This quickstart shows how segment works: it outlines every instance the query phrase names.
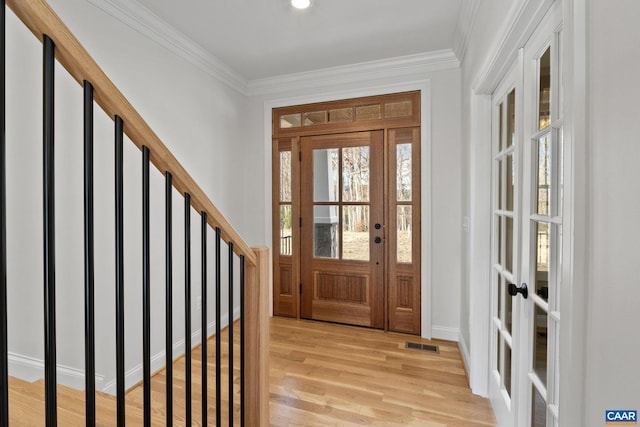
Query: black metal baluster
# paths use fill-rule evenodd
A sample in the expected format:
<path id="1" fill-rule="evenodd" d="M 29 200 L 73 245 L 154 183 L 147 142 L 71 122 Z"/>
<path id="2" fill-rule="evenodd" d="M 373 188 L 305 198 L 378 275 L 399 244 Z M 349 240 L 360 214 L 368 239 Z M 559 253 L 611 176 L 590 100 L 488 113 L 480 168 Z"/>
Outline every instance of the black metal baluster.
<path id="1" fill-rule="evenodd" d="M 239 271 L 240 277 L 240 296 L 239 294 L 240 302 L 240 388 L 240 415 L 241 419 L 240 421 L 241 427 L 244 427 L 245 423 L 245 381 L 244 383 L 245 375 L 245 306 L 245 256 L 241 254 L 240 259 Z"/>
<path id="2" fill-rule="evenodd" d="M 84 250 L 85 264 L 84 268 L 85 278 L 85 305 L 84 309 L 85 317 L 85 400 L 86 426 L 95 426 L 96 421 L 95 404 L 95 305 L 94 282 L 95 271 L 94 244 L 94 182 L 93 173 L 94 169 L 93 150 L 93 106 L 94 102 L 93 87 L 86 79 L 84 85 Z"/>
<path id="3" fill-rule="evenodd" d="M 123 197 L 123 130 L 124 124 L 122 118 L 116 115 L 115 120 L 115 226 L 116 233 L 115 235 L 116 279 L 116 389 L 117 411 L 117 427 L 125 427 L 125 342 L 124 319 L 125 314 L 124 307 L 124 228 L 123 208 L 124 206 Z"/>
<path id="4" fill-rule="evenodd" d="M 43 227 L 44 235 L 44 303 L 45 379 L 45 409 L 46 427 L 57 425 L 56 366 L 56 326 L 55 303 L 55 185 L 54 154 L 54 75 L 55 49 L 53 41 L 48 36 L 44 34 L 43 71 L 44 76 L 43 89 L 43 212 L 44 223 Z"/>
<path id="5" fill-rule="evenodd" d="M 151 356 L 150 307 L 150 230 L 149 161 L 150 152 L 148 146 L 143 146 L 142 153 L 142 184 L 143 202 L 142 200 L 143 224 L 143 387 L 144 427 L 151 427 Z"/>
<path id="6" fill-rule="evenodd" d="M 216 226 L 215 233 L 215 247 L 216 251 L 215 264 L 215 283 L 216 305 L 216 380 L 216 427 L 221 425 L 221 371 L 221 287 L 221 250 L 220 246 L 221 236 L 221 230 Z"/>
<path id="7" fill-rule="evenodd" d="M 234 267 L 234 246 L 232 242 L 229 242 L 228 247 L 228 276 L 229 280 L 228 287 L 228 339 L 229 375 L 228 383 L 229 395 L 228 399 L 229 407 L 229 420 L 228 425 L 232 427 L 234 423 L 233 415 L 234 413 L 234 402 L 233 393 L 234 389 L 233 374 L 234 361 L 233 358 L 234 354 L 233 347 L 233 322 L 234 316 L 233 299 L 234 277 L 233 273 Z"/>
<path id="8" fill-rule="evenodd" d="M 166 426 L 171 427 L 173 422 L 173 336 L 172 332 L 173 322 L 173 303 L 172 260 L 172 196 L 173 192 L 172 183 L 172 174 L 166 171 L 165 178 L 165 252 L 166 284 L 165 298 L 166 312 L 165 334 L 166 350 Z"/>
<path id="9" fill-rule="evenodd" d="M 6 65 L 5 46 L 5 0 L 0 0 L 0 117 L 0 240 L 0 425 L 9 426 L 8 366 L 7 313 L 7 263 L 6 240 L 6 150 L 5 116 L 6 100 L 5 92 L 6 88 L 5 81 L 5 69 Z"/>
<path id="10" fill-rule="evenodd" d="M 207 389 L 208 385 L 207 364 L 207 339 L 208 335 L 207 330 L 207 213 L 203 211 L 201 214 L 201 299 L 201 361 L 202 400 L 202 414 L 201 418 L 203 427 L 208 425 L 208 418 L 207 409 L 208 404 Z"/>
<path id="11" fill-rule="evenodd" d="M 191 242 L 190 219 L 191 207 L 189 194 L 185 192 L 185 209 L 184 213 L 185 231 L 185 319 L 185 371 L 186 425 L 191 427 L 192 423 L 192 400 L 191 345 Z"/>

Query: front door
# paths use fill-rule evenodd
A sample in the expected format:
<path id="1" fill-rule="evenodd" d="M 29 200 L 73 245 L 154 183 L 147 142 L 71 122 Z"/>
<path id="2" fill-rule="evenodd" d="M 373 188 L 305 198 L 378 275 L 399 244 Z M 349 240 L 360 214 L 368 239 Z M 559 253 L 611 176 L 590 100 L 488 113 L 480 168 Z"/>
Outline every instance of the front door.
<path id="1" fill-rule="evenodd" d="M 383 190 L 384 186 L 383 167 L 383 131 L 370 131 L 322 136 L 302 137 L 300 141 L 301 161 L 301 317 L 378 328 L 384 328 L 384 241 Z"/>

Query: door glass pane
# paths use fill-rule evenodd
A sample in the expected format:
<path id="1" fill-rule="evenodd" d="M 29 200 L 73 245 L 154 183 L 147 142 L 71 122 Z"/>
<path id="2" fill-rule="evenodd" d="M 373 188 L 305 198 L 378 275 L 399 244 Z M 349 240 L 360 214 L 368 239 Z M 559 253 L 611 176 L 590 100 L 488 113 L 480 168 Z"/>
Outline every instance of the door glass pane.
<path id="1" fill-rule="evenodd" d="M 511 397 L 511 362 L 512 352 L 510 347 L 506 341 L 504 341 L 504 358 L 505 356 L 504 365 L 504 372 L 503 376 L 505 388 L 507 392 Z"/>
<path id="2" fill-rule="evenodd" d="M 504 284 L 505 304 L 505 323 L 506 329 L 511 335 L 512 331 L 512 324 L 513 318 L 512 314 L 513 304 L 513 297 L 507 292 L 507 288 L 508 284 L 506 283 Z"/>
<path id="3" fill-rule="evenodd" d="M 534 359 L 533 363 L 535 372 L 546 388 L 547 380 L 547 341 L 548 321 L 546 312 L 536 304 L 534 304 L 535 308 L 534 329 Z"/>
<path id="4" fill-rule="evenodd" d="M 514 225 L 513 218 L 507 217 L 505 218 L 506 228 L 505 257 L 505 269 L 510 272 L 513 272 L 513 254 L 514 232 Z"/>
<path id="5" fill-rule="evenodd" d="M 499 150 L 497 151 L 501 152 L 505 147 L 504 137 L 503 130 L 503 118 L 504 102 L 499 103 L 499 126 L 498 130 L 499 146 Z"/>
<path id="6" fill-rule="evenodd" d="M 411 201 L 412 194 L 412 175 L 411 144 L 398 144 L 396 151 L 396 171 L 397 201 Z"/>
<path id="7" fill-rule="evenodd" d="M 340 109 L 335 109 L 329 110 L 329 123 L 336 123 L 349 122 L 353 121 L 353 108 L 342 108 Z"/>
<path id="8" fill-rule="evenodd" d="M 280 205 L 280 255 L 292 255 L 292 228 L 291 219 L 292 212 L 291 205 Z"/>
<path id="9" fill-rule="evenodd" d="M 285 202 L 291 202 L 291 151 L 280 151 L 280 201 Z"/>
<path id="10" fill-rule="evenodd" d="M 497 302 L 498 300 L 498 307 L 497 309 L 498 311 L 496 315 L 498 318 L 502 320 L 502 314 L 501 310 L 502 306 L 502 298 L 504 283 L 502 278 L 501 275 L 498 275 L 497 280 L 497 291 L 496 293 L 498 297 Z"/>
<path id="11" fill-rule="evenodd" d="M 342 149 L 342 157 L 343 201 L 360 202 L 364 202 L 369 201 L 369 158 L 370 150 L 368 146 L 362 146 L 360 147 L 350 147 Z"/>
<path id="12" fill-rule="evenodd" d="M 282 115 L 280 118 L 280 128 L 284 129 L 289 128 L 296 127 L 300 127 L 301 125 L 301 115 L 300 113 L 296 113 L 294 114 Z"/>
<path id="13" fill-rule="evenodd" d="M 537 179 L 538 183 L 537 188 L 537 213 L 541 215 L 550 215 L 550 196 L 551 168 L 551 156 L 550 135 L 548 134 L 538 140 L 538 158 Z"/>
<path id="14" fill-rule="evenodd" d="M 408 100 L 404 101 L 390 103 L 386 103 L 384 107 L 385 113 L 385 118 L 407 117 L 412 115 L 412 100 Z"/>
<path id="15" fill-rule="evenodd" d="M 551 49 L 547 47 L 547 49 L 539 61 L 539 129 L 543 129 L 549 125 L 551 116 L 550 111 L 551 81 Z"/>
<path id="16" fill-rule="evenodd" d="M 503 234 L 504 236 L 504 230 L 505 224 L 504 217 L 499 216 L 497 220 L 498 222 L 498 226 L 497 247 L 498 263 L 502 266 L 504 266 L 504 245 L 502 239 Z"/>
<path id="17" fill-rule="evenodd" d="M 412 263 L 412 206 L 397 206 L 397 262 L 402 263 Z"/>
<path id="18" fill-rule="evenodd" d="M 507 127 L 506 144 L 507 148 L 512 146 L 515 141 L 515 113 L 516 115 L 515 106 L 515 89 L 513 89 L 507 97 L 507 118 L 506 116 L 507 123 Z"/>
<path id="19" fill-rule="evenodd" d="M 532 385 L 532 418 L 531 427 L 546 427 L 546 403 L 534 385 Z"/>
<path id="20" fill-rule="evenodd" d="M 356 121 L 367 120 L 376 120 L 382 118 L 382 110 L 380 104 L 371 105 L 356 107 Z"/>
<path id="21" fill-rule="evenodd" d="M 501 353 L 502 355 L 501 347 L 502 343 L 501 336 L 496 329 L 495 333 L 497 337 L 496 342 L 497 352 L 496 350 L 497 356 L 495 369 L 500 373 L 501 373 Z"/>
<path id="22" fill-rule="evenodd" d="M 509 211 L 514 211 L 514 202 L 515 182 L 514 159 L 513 155 L 507 156 L 506 171 L 506 205 L 505 209 Z"/>
<path id="23" fill-rule="evenodd" d="M 327 124 L 327 111 L 318 111 L 316 112 L 308 112 L 304 113 L 304 126 L 308 126 L 322 124 Z"/>
<path id="24" fill-rule="evenodd" d="M 549 285 L 550 249 L 549 245 L 550 241 L 550 228 L 548 223 L 536 223 L 536 263 L 535 290 L 536 294 L 546 301 L 548 301 Z"/>
<path id="25" fill-rule="evenodd" d="M 342 247 L 343 252 L 342 259 L 352 260 L 369 261 L 369 206 L 358 205 L 356 206 L 343 206 L 343 229 L 342 238 L 343 242 Z"/>
<path id="26" fill-rule="evenodd" d="M 497 195 L 498 207 L 499 210 L 502 210 L 504 205 L 503 200 L 503 182 L 505 178 L 503 176 L 503 166 L 504 160 L 499 160 L 498 163 L 498 191 Z"/>
<path id="27" fill-rule="evenodd" d="M 339 149 L 336 148 L 332 149 L 321 149 L 313 150 L 313 173 L 314 201 L 338 201 L 338 195 L 339 177 L 338 173 L 339 167 Z"/>
<path id="28" fill-rule="evenodd" d="M 338 206 L 332 205 L 314 205 L 314 256 L 324 258 L 339 258 L 338 236 L 339 232 L 339 228 Z"/>

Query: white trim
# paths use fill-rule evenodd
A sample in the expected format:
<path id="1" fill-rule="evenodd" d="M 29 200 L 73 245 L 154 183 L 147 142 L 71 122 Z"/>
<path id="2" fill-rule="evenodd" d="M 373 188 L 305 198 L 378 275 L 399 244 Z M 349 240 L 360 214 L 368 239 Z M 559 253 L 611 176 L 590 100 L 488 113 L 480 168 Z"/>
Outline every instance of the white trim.
<path id="1" fill-rule="evenodd" d="M 472 357 L 469 370 L 470 387 L 474 393 L 483 396 L 488 396 L 490 332 L 491 316 L 490 303 L 491 285 L 491 233 L 492 211 L 491 184 L 492 144 L 492 112 L 491 95 L 471 95 L 470 125 L 470 235 L 470 246 L 469 309 L 470 350 Z"/>
<path id="2" fill-rule="evenodd" d="M 243 94 L 247 94 L 247 83 L 246 79 L 226 64 L 191 39 L 146 8 L 135 1 L 123 0 L 87 0 L 87 1 L 141 34 L 147 37 L 177 55 L 186 60 L 217 79 Z"/>
<path id="3" fill-rule="evenodd" d="M 446 326 L 433 325 L 432 330 L 431 339 L 437 339 L 451 341 L 455 342 L 459 342 L 460 333 L 460 329 Z"/>
<path id="4" fill-rule="evenodd" d="M 480 4 L 480 0 L 467 0 L 462 3 L 458 16 L 454 35 L 453 50 L 461 64 L 463 64 L 469 41 L 476 19 Z"/>
<path id="5" fill-rule="evenodd" d="M 421 302 L 421 338 L 431 339 L 432 329 L 432 257 L 432 205 L 431 198 L 432 192 L 431 115 L 431 84 L 430 79 L 424 79 L 388 85 L 380 85 L 344 91 L 326 92 L 321 92 L 314 94 L 268 100 L 264 102 L 264 175 L 265 213 L 265 241 L 272 250 L 272 232 L 271 228 L 272 215 L 271 180 L 272 128 L 272 109 L 285 106 L 371 96 L 400 92 L 417 90 L 421 90 L 421 159 L 422 173 L 421 192 L 422 229 Z M 273 294 L 269 304 L 273 307 Z M 457 340 L 457 332 L 453 340 Z"/>
<path id="6" fill-rule="evenodd" d="M 44 360 L 35 358 L 10 352 L 8 354 L 8 361 L 9 375 L 29 382 L 33 382 L 38 380 L 44 378 Z M 84 370 L 74 368 L 58 364 L 56 370 L 58 383 L 65 386 L 80 390 L 84 390 L 85 386 L 85 374 Z M 104 375 L 95 375 L 96 390 L 102 389 L 104 382 Z"/>
<path id="7" fill-rule="evenodd" d="M 449 69 L 459 68 L 460 63 L 451 49 L 372 61 L 328 68 L 292 74 L 252 80 L 248 85 L 248 96 L 273 94 L 289 92 L 314 90 L 344 84 L 354 84 L 390 78 L 400 79 L 404 76 L 420 74 Z"/>
<path id="8" fill-rule="evenodd" d="M 463 360 L 463 362 L 469 378 L 470 378 L 471 357 L 470 354 L 467 343 L 465 342 L 464 337 L 462 333 L 459 334 L 458 344 Z"/>

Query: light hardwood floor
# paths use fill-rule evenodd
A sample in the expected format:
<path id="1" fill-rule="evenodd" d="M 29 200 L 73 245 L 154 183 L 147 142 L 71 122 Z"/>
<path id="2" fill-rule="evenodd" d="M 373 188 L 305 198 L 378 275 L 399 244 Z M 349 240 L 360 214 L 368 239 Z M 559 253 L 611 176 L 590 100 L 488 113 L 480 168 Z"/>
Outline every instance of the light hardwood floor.
<path id="1" fill-rule="evenodd" d="M 456 343 L 444 341 L 425 341 L 417 337 L 362 328 L 280 318 L 273 318 L 271 322 L 271 406 L 271 426 L 344 426 L 367 425 L 389 426 L 400 425 L 425 426 L 494 426 L 495 420 L 488 400 L 473 395 L 468 387 L 466 376 Z M 408 340 L 438 345 L 440 352 L 436 354 L 404 348 Z"/>
<path id="2" fill-rule="evenodd" d="M 270 322 L 271 337 L 270 358 L 270 424 L 275 427 L 294 426 L 359 426 L 366 425 L 389 426 L 399 425 L 426 426 L 494 426 L 495 422 L 488 400 L 471 395 L 457 345 L 446 341 L 425 341 L 416 337 L 361 328 L 300 320 L 273 318 Z M 43 381 L 32 383 L 10 379 L 11 426 L 43 426 Z M 58 389 L 59 426 L 84 426 L 84 394 L 60 385 Z M 164 426 L 165 405 L 164 401 L 165 371 L 161 370 L 152 378 L 153 426 Z M 175 425 L 184 425 L 184 358 L 174 364 L 174 403 Z M 127 426 L 142 425 L 142 388 L 138 385 L 127 393 Z M 193 363 L 193 425 L 200 425 L 200 350 L 195 348 Z M 111 426 L 115 424 L 115 402 L 114 397 L 98 393 L 98 425 Z M 438 345 L 441 352 L 435 354 L 404 348 L 407 340 Z M 212 375 L 209 380 L 209 425 L 215 425 L 215 385 Z M 222 377 L 223 425 L 227 425 L 228 407 L 227 376 Z M 208 342 L 208 369 L 211 374 L 215 369 L 215 340 L 211 338 Z M 223 372 L 228 372 L 226 330 L 221 337 L 223 344 Z M 239 395 L 237 370 L 234 375 L 236 403 Z M 234 415 L 235 425 L 239 425 L 237 404 Z"/>

